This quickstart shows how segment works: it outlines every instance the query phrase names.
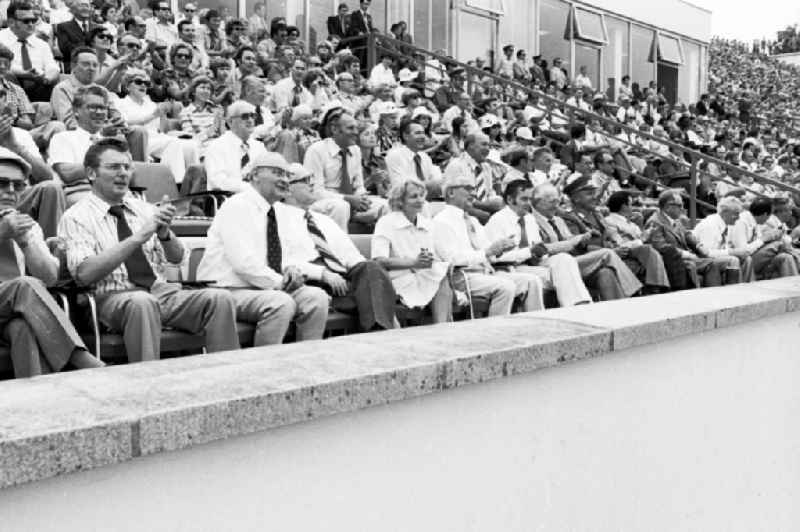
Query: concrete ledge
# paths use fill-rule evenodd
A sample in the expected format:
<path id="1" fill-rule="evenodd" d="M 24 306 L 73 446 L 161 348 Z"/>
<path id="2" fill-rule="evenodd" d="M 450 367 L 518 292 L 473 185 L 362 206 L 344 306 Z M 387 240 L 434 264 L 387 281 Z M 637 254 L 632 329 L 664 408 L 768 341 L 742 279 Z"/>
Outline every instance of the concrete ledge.
<path id="1" fill-rule="evenodd" d="M 632 347 L 737 324 L 797 310 L 800 306 L 800 279 L 788 279 L 656 296 L 585 306 L 406 330 L 347 336 L 322 341 L 246 350 L 55 375 L 0 383 L 0 488 L 149 455 L 334 414 L 346 412 L 554 366 Z"/>

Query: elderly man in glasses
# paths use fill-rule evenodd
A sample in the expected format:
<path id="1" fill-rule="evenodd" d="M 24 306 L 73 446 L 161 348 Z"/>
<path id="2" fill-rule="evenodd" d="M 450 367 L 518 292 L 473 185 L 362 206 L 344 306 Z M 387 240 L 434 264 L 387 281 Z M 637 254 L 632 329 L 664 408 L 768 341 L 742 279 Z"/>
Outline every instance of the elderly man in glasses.
<path id="1" fill-rule="evenodd" d="M 153 8 L 154 17 L 146 21 L 146 26 L 145 39 L 159 47 L 164 47 L 169 48 L 178 41 L 178 33 L 176 28 L 172 21 L 172 13 L 169 0 L 159 0 Z"/>
<path id="2" fill-rule="evenodd" d="M 0 148 L 0 354 L 4 347 L 9 351 L 15 377 L 28 377 L 60 370 L 69 365 L 76 368 L 100 367 L 104 365 L 90 354 L 66 315 L 44 287 L 56 281 L 58 273 L 58 260 L 50 254 L 41 230 L 34 220 L 17 209 L 19 199 L 26 187 L 26 180 L 31 168 L 25 160 L 5 148 Z"/>
<path id="3" fill-rule="evenodd" d="M 296 341 L 322 338 L 328 313 L 329 297 L 323 289 L 305 284 L 307 279 L 338 287 L 338 278 L 324 266 L 314 262 L 319 258 L 313 240 L 304 229 L 303 211 L 282 202 L 289 191 L 288 164 L 280 154 L 264 151 L 254 157 L 239 192 L 226 200 L 216 215 L 208 233 L 207 246 L 197 274 L 199 279 L 215 281 L 217 286 L 228 288 L 236 304 L 237 320 L 256 324 L 254 345 L 281 344 L 292 320 L 296 325 Z"/>

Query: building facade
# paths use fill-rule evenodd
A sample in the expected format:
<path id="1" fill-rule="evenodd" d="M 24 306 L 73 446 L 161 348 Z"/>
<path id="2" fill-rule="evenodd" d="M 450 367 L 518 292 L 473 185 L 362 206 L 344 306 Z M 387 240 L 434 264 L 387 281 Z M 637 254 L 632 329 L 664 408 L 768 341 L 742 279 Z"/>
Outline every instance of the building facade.
<path id="1" fill-rule="evenodd" d="M 668 98 L 674 101 L 695 102 L 706 86 L 708 45 L 711 39 L 710 12 L 682 0 L 660 0 L 656 2 L 643 2 L 639 0 L 377 0 L 372 0 L 373 23 L 384 32 L 395 22 L 405 21 L 417 45 L 430 50 L 441 50 L 463 61 L 482 57 L 491 63 L 504 45 L 512 44 L 527 51 L 529 57 L 539 55 L 550 64 L 555 57 L 561 58 L 571 77 L 584 65 L 595 87 L 613 92 L 624 75 L 630 75 L 632 81 L 645 88 L 652 80 L 665 88 Z M 326 37 L 326 21 L 342 0 L 199 0 L 199 7 L 225 7 L 231 12 L 243 17 L 252 14 L 255 3 L 262 1 L 266 6 L 267 17 L 285 16 L 289 24 L 296 25 L 311 46 Z M 358 0 L 345 0 L 353 10 L 358 7 Z"/>

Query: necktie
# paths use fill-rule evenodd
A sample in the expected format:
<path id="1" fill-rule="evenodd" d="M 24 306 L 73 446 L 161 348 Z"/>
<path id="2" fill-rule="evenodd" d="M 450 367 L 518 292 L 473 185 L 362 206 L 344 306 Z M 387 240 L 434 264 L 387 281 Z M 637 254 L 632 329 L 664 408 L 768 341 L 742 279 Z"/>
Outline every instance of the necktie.
<path id="1" fill-rule="evenodd" d="M 349 172 L 347 159 L 349 154 L 347 149 L 342 149 L 340 153 L 342 160 L 341 179 L 340 188 L 340 192 L 346 195 L 350 195 L 353 194 L 353 188 Z"/>
<path id="2" fill-rule="evenodd" d="M 520 227 L 521 233 L 519 245 L 519 248 L 526 248 L 530 246 L 529 242 L 526 229 L 524 216 L 518 216 L 518 223 Z"/>
<path id="3" fill-rule="evenodd" d="M 551 219 L 550 222 L 553 229 L 559 241 L 565 240 L 559 229 L 555 219 Z"/>
<path id="4" fill-rule="evenodd" d="M 725 249 L 727 246 L 728 226 L 726 225 L 721 235 L 721 249 Z"/>
<path id="5" fill-rule="evenodd" d="M 267 262 L 269 267 L 276 272 L 282 274 L 282 249 L 278 231 L 278 227 L 274 207 L 271 207 L 267 214 Z"/>
<path id="6" fill-rule="evenodd" d="M 336 273 L 345 274 L 348 270 L 335 255 L 328 244 L 326 239 L 309 212 L 306 212 L 305 217 L 309 233 L 320 256 L 323 260 L 328 269 Z"/>
<path id="7" fill-rule="evenodd" d="M 302 92 L 302 88 L 298 85 L 294 85 L 296 86 L 293 89 L 293 96 L 291 106 L 294 107 L 300 105 L 300 93 Z"/>
<path id="8" fill-rule="evenodd" d="M 242 144 L 241 148 L 244 153 L 242 157 L 240 162 L 240 166 L 242 169 L 249 163 L 250 159 L 249 157 L 248 146 L 244 144 Z"/>
<path id="9" fill-rule="evenodd" d="M 129 281 L 135 285 L 149 289 L 152 286 L 156 279 L 151 266 L 144 254 L 142 247 L 138 246 L 128 257 L 124 262 L 128 275 Z M 124 216 L 124 207 L 121 205 L 110 206 L 108 213 L 117 219 L 117 231 L 118 241 L 121 242 L 131 236 L 132 232 Z"/>
<path id="10" fill-rule="evenodd" d="M 21 56 L 22 66 L 23 70 L 28 70 L 32 69 L 32 63 L 27 44 L 26 40 L 19 39 L 21 50 Z"/>
<path id="11" fill-rule="evenodd" d="M 255 125 L 262 125 L 264 122 L 262 113 L 260 104 L 259 106 L 256 106 L 256 112 Z"/>
<path id="12" fill-rule="evenodd" d="M 21 272 L 17 260 L 13 241 L 11 238 L 6 240 L 0 241 L 0 282 L 14 279 L 20 276 Z"/>
<path id="13" fill-rule="evenodd" d="M 423 173 L 421 161 L 421 157 L 419 153 L 416 153 L 413 158 L 417 177 L 421 181 L 425 182 L 425 178 Z"/>
<path id="14" fill-rule="evenodd" d="M 486 190 L 485 181 L 481 176 L 483 170 L 482 166 L 479 164 L 475 167 L 474 172 L 476 183 L 475 189 L 476 193 L 476 197 L 478 201 L 484 200 L 487 192 Z"/>

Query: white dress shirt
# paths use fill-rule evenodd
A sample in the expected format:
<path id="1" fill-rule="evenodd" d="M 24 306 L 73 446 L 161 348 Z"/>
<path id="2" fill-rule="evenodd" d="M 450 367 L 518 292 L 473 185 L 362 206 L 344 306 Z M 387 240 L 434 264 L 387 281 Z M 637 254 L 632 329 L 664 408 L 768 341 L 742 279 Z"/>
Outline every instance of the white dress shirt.
<path id="1" fill-rule="evenodd" d="M 420 164 L 425 182 L 435 181 L 441 179 L 442 175 L 441 171 L 438 166 L 434 165 L 429 155 L 422 151 L 415 153 L 405 145 L 399 145 L 386 152 L 385 159 L 387 170 L 391 184 L 395 185 L 410 177 L 417 178 L 416 165 L 413 159 L 417 153 L 420 157 Z"/>
<path id="2" fill-rule="evenodd" d="M 458 157 L 451 160 L 445 169 L 444 174 L 445 181 L 451 177 L 466 176 L 474 180 L 477 192 L 478 183 L 482 181 L 487 194 L 483 200 L 498 196 L 494 190 L 492 172 L 488 165 L 489 164 L 476 162 L 469 153 L 463 152 Z M 476 168 L 480 166 L 481 170 L 476 177 Z"/>
<path id="3" fill-rule="evenodd" d="M 530 260 L 532 255 L 530 246 L 542 242 L 538 223 L 531 213 L 526 214 L 523 218 L 528 242 L 528 246 L 523 248 L 519 247 L 522 232 L 519 222 L 519 215 L 507 206 L 491 216 L 485 227 L 486 236 L 490 242 L 511 237 L 517 246 L 496 258 L 496 262 L 508 262 L 519 264 Z"/>
<path id="4" fill-rule="evenodd" d="M 730 240 L 731 244 L 734 249 L 745 249 L 751 254 L 758 250 L 765 244 L 762 238 L 762 226 L 759 226 L 751 212 L 744 209 L 730 231 Z"/>
<path id="5" fill-rule="evenodd" d="M 336 257 L 348 270 L 358 264 L 367 260 L 358 250 L 353 241 L 345 231 L 331 218 L 324 214 L 312 211 L 307 211 L 311 216 L 324 237 L 330 249 Z"/>
<path id="6" fill-rule="evenodd" d="M 340 188 L 342 181 L 342 158 L 340 154 L 342 149 L 330 138 L 316 142 L 307 148 L 303 164 L 315 177 L 314 194 L 317 199 L 321 199 L 341 196 Z M 357 145 L 348 146 L 347 167 L 354 194 L 366 194 L 361 161 L 361 152 Z"/>
<path id="7" fill-rule="evenodd" d="M 57 79 L 60 69 L 47 42 L 31 34 L 26 40 L 29 55 L 31 60 L 31 64 L 34 69 L 43 74 L 48 79 L 53 80 Z M 0 43 L 6 46 L 14 53 L 14 57 L 11 62 L 11 67 L 22 70 L 22 58 L 21 43 L 17 37 L 9 27 L 0 31 Z"/>
<path id="8" fill-rule="evenodd" d="M 630 221 L 618 213 L 610 213 L 605 217 L 605 221 L 611 233 L 610 238 L 614 243 L 626 247 L 631 247 L 643 244 L 643 231 L 638 225 Z"/>
<path id="9" fill-rule="evenodd" d="M 267 247 L 267 215 L 270 209 L 274 209 L 281 246 L 282 269 L 295 265 L 310 279 L 320 281 L 325 267 L 312 263 L 318 256 L 314 243 L 305 229 L 304 210 L 278 202 L 271 205 L 249 184 L 244 184 L 242 191 L 227 199 L 219 209 L 209 229 L 205 253 L 198 267 L 197 279 L 216 281 L 222 287 L 247 287 L 263 289 L 280 289 L 284 272 L 276 272 L 268 266 Z"/>
<path id="10" fill-rule="evenodd" d="M 57 133 L 51 137 L 48 152 L 50 165 L 54 165 L 60 163 L 83 164 L 85 155 L 94 140 L 100 138 L 99 133 L 93 135 L 84 129 L 77 127 L 76 129 Z"/>
<path id="11" fill-rule="evenodd" d="M 146 28 L 145 33 L 145 40 L 156 43 L 156 45 L 162 46 L 166 46 L 169 48 L 179 40 L 178 33 L 176 26 L 172 24 L 161 24 L 156 18 L 152 18 L 145 21 Z"/>
<path id="12" fill-rule="evenodd" d="M 371 71 L 368 82 L 373 87 L 383 84 L 384 85 L 396 85 L 397 81 L 391 68 L 384 67 L 386 66 L 381 62 L 375 65 Z"/>
<path id="13" fill-rule="evenodd" d="M 206 171 L 209 191 L 217 189 L 237 192 L 246 187 L 243 178 L 250 170 L 252 163 L 260 153 L 267 153 L 263 143 L 250 138 L 246 143 L 231 131 L 228 131 L 219 137 L 209 142 L 206 148 L 204 164 Z M 242 169 L 241 161 L 245 153 L 249 154 L 249 163 Z"/>
<path id="14" fill-rule="evenodd" d="M 76 277 L 78 267 L 88 258 L 97 255 L 119 244 L 117 229 L 117 219 L 108 212 L 111 205 L 93 193 L 84 197 L 64 213 L 58 227 L 58 236 L 64 239 L 67 249 L 67 266 L 72 276 Z M 148 218 L 155 214 L 155 206 L 128 194 L 123 200 L 125 220 L 134 234 L 142 228 Z M 122 263 L 92 287 L 95 294 L 103 294 L 110 291 L 129 290 L 136 288 L 129 280 L 126 265 Z M 141 246 L 142 250 L 158 281 L 166 282 L 165 271 L 167 261 L 161 242 L 157 240 L 157 235 L 153 234 L 150 239 Z M 189 256 L 184 247 L 183 261 Z"/>
<path id="15" fill-rule="evenodd" d="M 149 96 L 145 95 L 141 104 L 134 101 L 129 95 L 121 99 L 115 104 L 117 109 L 127 123 L 139 123 L 149 133 L 154 134 L 159 132 L 160 120 L 158 116 L 153 116 L 153 112 L 157 109 L 157 104 L 151 100 Z M 154 117 L 144 123 L 140 122 L 147 117 Z"/>
<path id="16" fill-rule="evenodd" d="M 424 247 L 431 252 L 435 249 L 431 221 L 422 215 L 417 216 L 416 223 L 412 223 L 402 212 L 394 211 L 380 218 L 376 224 L 371 244 L 371 255 L 372 259 L 383 258 L 417 258 Z M 430 268 L 422 269 L 395 269 L 387 270 L 396 292 L 407 307 L 423 307 L 431 302 L 448 270 L 449 264 L 440 260 L 435 260 Z"/>
<path id="17" fill-rule="evenodd" d="M 272 90 L 275 107 L 279 112 L 292 107 L 292 103 L 294 96 L 294 91 L 296 84 L 291 76 L 276 82 Z M 313 109 L 314 97 L 302 83 L 300 85 L 299 100 L 300 104 L 311 106 Z"/>
<path id="18" fill-rule="evenodd" d="M 433 219 L 433 231 L 436 256 L 457 266 L 485 266 L 489 264 L 484 250 L 490 245 L 482 225 L 474 218 L 461 209 L 451 205 L 446 205 Z"/>
<path id="19" fill-rule="evenodd" d="M 455 118 L 463 115 L 465 118 L 465 122 L 467 125 L 468 132 L 471 133 L 478 131 L 480 129 L 477 122 L 469 111 L 464 111 L 456 105 L 453 105 L 444 112 L 441 119 L 442 125 L 447 131 L 453 133 L 452 123 Z"/>
<path id="20" fill-rule="evenodd" d="M 706 217 L 698 223 L 692 231 L 695 236 L 712 257 L 727 255 L 730 248 L 730 244 L 728 227 L 720 215 L 715 213 Z"/>

